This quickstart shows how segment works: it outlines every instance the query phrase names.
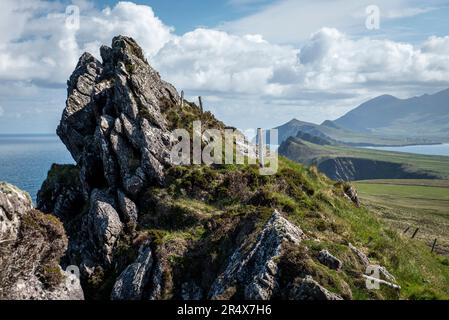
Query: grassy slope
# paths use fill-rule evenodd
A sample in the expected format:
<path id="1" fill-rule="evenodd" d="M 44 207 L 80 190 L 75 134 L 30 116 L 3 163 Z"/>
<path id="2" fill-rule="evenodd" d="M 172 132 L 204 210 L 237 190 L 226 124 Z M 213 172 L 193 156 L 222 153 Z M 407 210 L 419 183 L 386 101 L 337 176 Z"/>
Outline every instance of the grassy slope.
<path id="1" fill-rule="evenodd" d="M 227 256 L 234 251 L 229 251 L 233 228 L 247 219 L 255 221 L 259 229 L 275 209 L 281 211 L 287 219 L 301 227 L 310 239 L 304 242 L 308 255 L 297 248 L 291 251 L 289 256 L 303 261 L 299 265 L 293 264 L 293 274 L 304 267 L 318 280 L 329 289 L 341 294 L 349 285 L 354 299 L 387 298 L 398 298 L 391 290 L 368 291 L 360 274 L 365 272 L 354 260 L 354 255 L 348 248 L 349 242 L 362 249 L 370 258 L 371 262 L 383 265 L 395 276 L 402 287 L 400 298 L 440 298 L 449 299 L 449 261 L 430 253 L 426 245 L 419 241 L 412 241 L 387 225 L 376 215 L 376 211 L 370 211 L 366 208 L 357 208 L 343 196 L 342 186 L 333 182 L 313 168 L 308 168 L 280 156 L 279 171 L 275 176 L 259 176 L 257 166 L 220 166 L 213 168 L 203 166 L 177 167 L 169 173 L 169 183 L 167 188 L 158 190 L 152 189 L 148 191 L 148 199 L 157 198 L 155 202 L 169 209 L 166 224 L 158 218 L 156 224 L 152 223 L 155 213 L 150 204 L 148 213 L 143 212 L 139 232 L 155 234 L 163 242 L 181 238 L 193 247 L 191 254 L 192 259 L 184 259 L 181 273 L 204 278 L 206 270 L 219 270 Z M 316 254 L 323 248 L 328 249 L 344 262 L 343 271 L 336 272 L 321 265 L 316 259 Z M 191 118 L 199 117 L 197 107 L 189 104 L 188 110 L 178 110 L 177 115 L 169 115 L 170 122 L 183 126 L 190 123 Z M 449 175 L 449 157 L 436 161 L 432 158 L 423 156 L 418 161 L 422 168 L 437 168 Z M 370 151 L 380 157 L 393 156 L 387 152 L 355 149 L 361 153 Z M 408 156 L 395 154 L 396 161 L 401 162 Z M 210 229 L 210 225 L 216 225 L 216 229 Z M 334 152 L 342 152 L 337 147 Z M 211 118 L 212 125 L 217 121 Z M 203 270 L 199 276 L 197 270 Z M 248 234 L 249 239 L 254 235 Z"/>
<path id="2" fill-rule="evenodd" d="M 317 172 L 314 168 L 309 169 L 281 157 L 279 173 L 274 176 L 265 177 L 258 175 L 257 166 L 223 166 L 213 169 L 206 167 L 177 167 L 168 175 L 172 176 L 168 189 L 150 189 L 148 195 L 148 199 L 155 198 L 162 199 L 171 209 L 169 225 L 159 224 L 156 228 L 152 222 L 155 213 L 150 207 L 148 213 L 143 213 L 140 230 L 142 234 L 158 235 L 158 241 L 163 242 L 181 238 L 185 241 L 189 241 L 193 247 L 200 247 L 202 253 L 192 253 L 194 259 L 185 261 L 182 273 L 195 275 L 200 270 L 219 270 L 218 260 L 223 263 L 225 249 L 222 245 L 230 240 L 217 240 L 217 231 L 209 230 L 210 221 L 220 226 L 217 230 L 229 230 L 228 221 L 243 220 L 249 217 L 258 221 L 256 225 L 262 226 L 274 208 L 280 210 L 291 221 L 300 226 L 310 239 L 303 243 L 309 253 L 306 259 L 302 251 L 293 250 L 288 256 L 304 259 L 303 265 L 310 270 L 311 274 L 327 287 L 340 294 L 349 286 L 354 299 L 391 298 L 399 298 L 396 294 L 387 289 L 376 291 L 368 291 L 363 280 L 359 275 L 365 271 L 354 261 L 354 256 L 348 248 L 348 242 L 352 243 L 367 253 L 373 263 L 378 263 L 387 267 L 391 273 L 395 275 L 402 289 L 399 297 L 416 299 L 427 298 L 440 298 L 449 299 L 449 274 L 448 261 L 430 253 L 427 247 L 419 241 L 411 241 L 386 225 L 374 214 L 365 208 L 357 208 L 343 196 L 341 187 Z M 316 261 L 316 254 L 323 248 L 328 249 L 344 262 L 343 270 L 339 272 L 328 269 Z M 223 238 L 228 239 L 231 235 L 224 233 Z M 178 261 L 181 257 L 174 257 L 173 261 Z M 180 225 L 174 224 L 175 219 Z M 192 222 L 189 217 L 195 217 Z"/>
<path id="3" fill-rule="evenodd" d="M 430 171 L 436 173 L 442 178 L 449 178 L 449 157 L 443 156 L 437 156 L 421 155 L 405 153 L 384 151 L 360 148 L 353 148 L 338 146 L 322 146 L 302 141 L 303 146 L 298 146 L 306 149 L 304 158 L 300 162 L 309 163 L 318 163 L 322 160 L 330 158 L 343 157 L 351 157 L 405 164 L 409 166 L 409 170 L 413 172 L 426 171 Z"/>
<path id="4" fill-rule="evenodd" d="M 449 254 L 449 236 L 447 232 L 449 225 L 449 180 L 373 180 L 371 181 L 361 181 L 356 183 L 362 200 L 369 205 L 372 210 L 377 212 L 391 225 L 397 230 L 402 231 L 409 227 L 412 229 L 407 233 L 411 234 L 415 228 L 421 228 L 416 238 L 423 240 L 426 244 L 430 245 L 436 237 L 438 239 L 437 252 L 446 254 Z"/>

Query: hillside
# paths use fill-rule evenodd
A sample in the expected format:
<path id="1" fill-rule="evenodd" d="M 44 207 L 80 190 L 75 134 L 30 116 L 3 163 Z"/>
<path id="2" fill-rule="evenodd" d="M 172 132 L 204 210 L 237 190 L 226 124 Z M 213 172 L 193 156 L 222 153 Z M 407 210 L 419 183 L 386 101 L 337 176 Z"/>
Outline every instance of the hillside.
<path id="1" fill-rule="evenodd" d="M 420 144 L 426 144 L 440 142 L 442 139 L 433 139 L 433 138 L 417 136 L 413 137 L 406 137 L 390 136 L 367 132 L 360 132 L 344 128 L 331 121 L 325 121 L 320 125 L 294 119 L 285 124 L 274 128 L 278 130 L 278 137 L 279 145 L 290 137 L 295 137 L 299 134 L 307 134 L 322 139 L 333 140 L 333 144 L 338 144 L 350 146 L 394 146 Z M 269 138 L 267 134 L 267 142 Z"/>
<path id="2" fill-rule="evenodd" d="M 431 139 L 440 139 L 447 142 L 449 134 L 449 89 L 437 93 L 406 99 L 401 99 L 388 95 L 381 96 L 365 102 L 342 117 L 334 121 L 335 124 L 346 129 L 363 133 L 369 133 L 386 136 L 407 137 L 411 138 L 420 137 L 425 137 Z"/>
<path id="3" fill-rule="evenodd" d="M 324 173 L 333 179 L 346 181 L 351 180 L 386 179 L 444 179 L 449 177 L 449 157 L 441 156 L 432 156 L 392 152 L 342 146 L 328 145 L 320 145 L 312 143 L 296 138 L 290 138 L 282 144 L 279 149 L 280 154 L 294 161 L 308 165 L 316 165 L 320 171 Z"/>
<path id="4" fill-rule="evenodd" d="M 192 120 L 202 119 L 206 127 L 215 127 L 222 135 L 224 125 L 210 113 L 204 113 L 194 104 L 181 100 L 176 88 L 162 80 L 159 75 L 147 62 L 141 49 L 133 39 L 120 36 L 113 39 L 111 47 L 101 47 L 102 63 L 89 54 L 82 56 L 69 82 L 67 103 L 57 132 L 75 159 L 76 165 L 53 165 L 38 195 L 37 207 L 41 211 L 61 220 L 68 239 L 68 248 L 64 257 L 54 257 L 64 268 L 68 265 L 80 266 L 81 284 L 86 299 L 140 300 L 177 299 L 190 300 L 213 299 L 241 299 L 258 300 L 281 299 L 305 300 L 378 299 L 449 299 L 449 274 L 447 259 L 430 253 L 425 244 L 408 239 L 382 223 L 377 216 L 360 204 L 351 185 L 333 182 L 313 168 L 308 168 L 280 157 L 278 173 L 269 176 L 261 175 L 259 165 L 175 165 L 168 156 L 172 144 L 170 132 L 175 128 L 183 128 L 192 132 Z M 373 291 L 366 286 L 365 271 L 375 264 L 381 280 L 391 283 Z"/>

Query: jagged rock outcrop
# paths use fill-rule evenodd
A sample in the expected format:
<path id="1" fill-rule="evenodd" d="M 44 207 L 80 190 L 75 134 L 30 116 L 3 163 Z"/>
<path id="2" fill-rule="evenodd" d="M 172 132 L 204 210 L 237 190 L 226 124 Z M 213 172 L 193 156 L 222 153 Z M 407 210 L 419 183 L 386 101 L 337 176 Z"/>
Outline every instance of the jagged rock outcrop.
<path id="1" fill-rule="evenodd" d="M 16 238 L 22 217 L 32 209 L 32 200 L 28 194 L 9 184 L 0 181 L 0 242 L 14 241 Z"/>
<path id="2" fill-rule="evenodd" d="M 145 58 L 142 50 L 132 38 L 118 36 L 113 39 L 111 47 L 101 46 L 102 63 L 88 53 L 83 54 L 68 82 L 68 97 L 57 133 L 75 159 L 78 175 L 74 187 L 62 186 L 54 181 L 54 177 L 50 174 L 38 196 L 38 207 L 46 212 L 53 213 L 60 217 L 71 233 L 68 261 L 81 266 L 84 276 L 91 276 L 97 266 L 108 268 L 111 264 L 116 244 L 123 230 L 134 230 L 137 224 L 138 208 L 135 201 L 148 185 L 165 185 L 165 171 L 170 165 L 170 154 L 171 138 L 163 111 L 180 102 L 179 94 L 173 86 L 161 80 L 159 74 L 150 66 Z M 83 216 L 72 223 L 73 216 Z M 67 214 L 72 208 L 75 214 Z M 53 168 L 50 173 L 61 169 Z"/>
<path id="3" fill-rule="evenodd" d="M 278 259 L 282 253 L 283 245 L 288 242 L 298 245 L 305 237 L 301 229 L 291 223 L 284 218 L 276 211 L 264 227 L 257 240 L 248 252 L 245 252 L 245 243 L 230 257 L 229 262 L 225 270 L 217 279 L 212 286 L 209 295 L 210 299 L 221 299 L 226 298 L 226 294 L 234 287 L 238 285 L 244 287 L 244 295 L 245 299 L 254 300 L 265 300 L 270 299 L 277 288 Z"/>
<path id="4" fill-rule="evenodd" d="M 141 49 L 133 39 L 121 36 L 113 38 L 112 47 L 103 46 L 101 50 L 102 64 L 87 52 L 82 56 L 68 83 L 68 100 L 57 133 L 68 148 L 81 170 L 81 178 L 86 198 L 94 188 L 120 187 L 130 195 L 136 195 L 149 181 L 164 184 L 164 169 L 169 163 L 170 136 L 167 127 L 167 122 L 160 110 L 179 103 L 180 99 L 175 87 L 161 80 L 159 75 L 147 62 Z"/>
<path id="5" fill-rule="evenodd" d="M 96 189 L 91 193 L 90 209 L 88 213 L 84 218 L 84 225 L 88 235 L 91 246 L 90 246 L 95 254 L 101 256 L 100 261 L 110 264 L 112 262 L 112 258 L 114 246 L 123 228 L 119 215 L 115 209 L 116 205 L 113 197 L 105 192 L 97 189 Z"/>
<path id="6" fill-rule="evenodd" d="M 111 296 L 111 300 L 139 300 L 142 298 L 143 290 L 149 279 L 153 264 L 154 261 L 152 251 L 149 242 L 145 242 L 140 248 L 138 257 L 135 262 L 128 266 L 120 275 L 114 285 Z"/>
<path id="7" fill-rule="evenodd" d="M 10 300 L 84 300 L 84 294 L 79 281 L 78 277 L 71 277 L 67 274 L 63 274 L 64 278 L 58 285 L 50 289 L 44 285 L 40 279 L 34 275 L 32 275 L 26 279 L 19 279 L 10 292 L 8 292 L 7 297 Z"/>
<path id="8" fill-rule="evenodd" d="M 70 276 L 63 271 L 59 265 L 60 260 L 66 249 L 68 241 L 61 223 L 58 219 L 53 216 L 44 214 L 33 209 L 30 196 L 26 193 L 11 185 L 0 182 L 0 299 L 21 300 L 80 300 L 85 298 L 78 278 Z"/>

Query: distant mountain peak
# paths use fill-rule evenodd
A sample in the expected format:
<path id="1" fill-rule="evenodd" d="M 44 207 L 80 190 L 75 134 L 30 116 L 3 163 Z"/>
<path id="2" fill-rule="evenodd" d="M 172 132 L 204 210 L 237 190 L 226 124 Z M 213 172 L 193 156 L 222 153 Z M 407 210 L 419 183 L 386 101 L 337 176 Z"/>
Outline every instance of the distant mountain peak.
<path id="1" fill-rule="evenodd" d="M 300 119 L 294 118 L 285 124 L 284 125 L 284 126 L 293 125 L 311 125 L 312 123 L 307 122 L 299 120 Z"/>
<path id="2" fill-rule="evenodd" d="M 442 129 L 449 128 L 449 124 L 443 119 L 449 119 L 449 88 L 434 94 L 427 94 L 406 99 L 400 99 L 391 95 L 382 95 L 365 102 L 338 119 L 334 121 L 337 125 L 350 130 L 361 132 L 369 132 L 384 135 L 413 137 L 414 136 L 437 136 Z"/>

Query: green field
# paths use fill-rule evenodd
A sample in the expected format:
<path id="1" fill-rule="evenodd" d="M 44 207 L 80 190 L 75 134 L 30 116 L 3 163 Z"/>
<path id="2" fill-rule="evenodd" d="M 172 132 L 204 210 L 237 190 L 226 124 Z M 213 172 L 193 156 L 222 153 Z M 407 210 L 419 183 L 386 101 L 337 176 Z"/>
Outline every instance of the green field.
<path id="1" fill-rule="evenodd" d="M 410 227 L 407 233 L 410 237 L 416 228 L 420 228 L 416 238 L 421 240 L 430 246 L 434 239 L 438 239 L 436 251 L 442 254 L 449 255 L 449 180 L 372 180 L 368 181 L 359 181 L 355 183 L 363 203 L 376 212 L 386 221 L 396 229 L 402 232 Z"/>

